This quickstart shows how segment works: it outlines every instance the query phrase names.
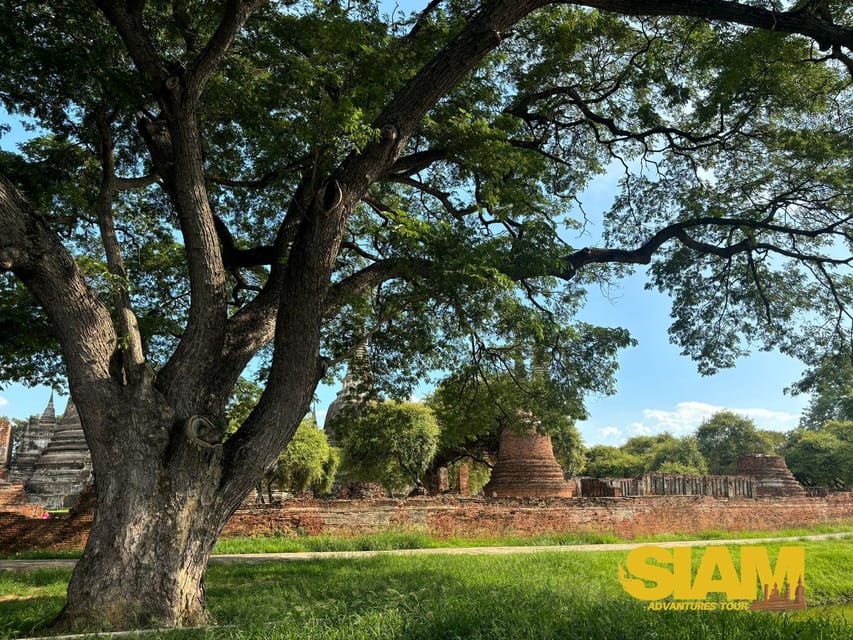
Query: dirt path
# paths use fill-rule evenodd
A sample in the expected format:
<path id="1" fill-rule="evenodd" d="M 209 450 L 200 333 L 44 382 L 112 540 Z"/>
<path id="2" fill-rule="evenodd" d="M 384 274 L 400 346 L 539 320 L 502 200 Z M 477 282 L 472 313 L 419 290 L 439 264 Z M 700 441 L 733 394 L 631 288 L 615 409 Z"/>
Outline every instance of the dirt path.
<path id="1" fill-rule="evenodd" d="M 335 558 L 368 558 L 386 555 L 406 556 L 417 555 L 491 555 L 524 554 L 553 552 L 627 551 L 641 546 L 652 545 L 666 547 L 681 547 L 760 544 L 771 542 L 800 541 L 815 541 L 853 537 L 850 532 L 788 537 L 746 538 L 730 539 L 600 544 L 538 546 L 520 546 L 410 549 L 400 550 L 322 552 L 303 552 L 214 555 L 211 559 L 211 564 L 253 564 L 271 562 L 302 561 Z M 0 560 L 0 570 L 27 571 L 43 569 L 72 569 L 77 561 L 73 559 L 61 559 L 59 560 Z"/>

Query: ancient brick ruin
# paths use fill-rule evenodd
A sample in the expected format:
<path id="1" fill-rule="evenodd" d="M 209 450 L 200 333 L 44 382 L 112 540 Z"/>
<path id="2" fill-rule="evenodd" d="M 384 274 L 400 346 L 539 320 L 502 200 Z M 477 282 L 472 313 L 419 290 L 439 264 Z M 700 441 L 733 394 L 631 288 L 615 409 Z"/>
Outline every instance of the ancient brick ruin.
<path id="1" fill-rule="evenodd" d="M 674 474 L 655 474 L 643 474 L 635 478 L 580 478 L 580 495 L 584 497 L 618 497 L 680 495 L 696 495 L 716 497 L 755 497 L 755 482 L 752 477 L 736 476 L 716 476 L 712 475 L 698 476 Z"/>
<path id="2" fill-rule="evenodd" d="M 633 478 L 580 478 L 580 495 L 584 497 L 623 497 L 640 496 L 695 495 L 730 498 L 735 497 L 753 498 L 774 497 L 801 497 L 806 494 L 805 490 L 796 480 L 788 468 L 783 457 L 760 454 L 752 454 L 739 457 L 736 476 L 693 476 L 673 474 L 646 474 Z"/>
<path id="3" fill-rule="evenodd" d="M 30 418 L 19 437 L 15 448 L 16 450 L 10 466 L 10 481 L 15 482 L 23 482 L 31 476 L 35 469 L 36 462 L 52 437 L 56 422 L 53 393 L 51 394 L 48 404 L 41 416 Z"/>
<path id="4" fill-rule="evenodd" d="M 12 424 L 6 420 L 0 420 L 0 480 L 5 479 L 7 475 L 9 466 L 11 461 L 12 447 Z"/>
<path id="5" fill-rule="evenodd" d="M 34 472 L 25 482 L 25 491 L 31 500 L 39 503 L 48 509 L 62 509 L 72 507 L 83 489 L 93 482 L 91 459 L 80 419 L 72 400 L 69 400 L 65 413 L 54 429 L 53 436 L 36 462 Z"/>
<path id="6" fill-rule="evenodd" d="M 755 484 L 755 497 L 797 497 L 805 495 L 805 490 L 796 480 L 788 468 L 783 457 L 760 454 L 752 454 L 739 457 L 737 464 L 737 475 L 751 477 Z"/>
<path id="7" fill-rule="evenodd" d="M 41 416 L 31 418 L 20 435 L 10 467 L 9 479 L 15 485 L 21 485 L 28 502 L 52 510 L 69 508 L 74 505 L 82 491 L 93 482 L 91 459 L 80 419 L 73 403 L 70 399 L 61 421 L 56 419 L 53 396 Z"/>
<path id="8" fill-rule="evenodd" d="M 565 480 L 563 472 L 554 455 L 550 436 L 531 429 L 522 435 L 509 429 L 505 429 L 501 434 L 498 458 L 492 472 L 489 483 L 483 488 L 486 497 L 570 497 L 573 493 L 573 485 Z"/>

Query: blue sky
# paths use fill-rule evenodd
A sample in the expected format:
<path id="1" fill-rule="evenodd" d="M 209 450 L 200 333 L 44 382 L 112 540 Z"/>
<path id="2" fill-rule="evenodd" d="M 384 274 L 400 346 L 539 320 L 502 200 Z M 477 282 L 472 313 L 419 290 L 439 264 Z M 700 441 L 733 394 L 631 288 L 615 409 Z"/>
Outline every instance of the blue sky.
<path id="1" fill-rule="evenodd" d="M 586 321 L 606 326 L 619 326 L 628 329 L 639 344 L 621 352 L 617 394 L 608 398 L 588 398 L 589 420 L 577 424 L 587 444 L 619 444 L 630 436 L 668 431 L 680 436 L 694 431 L 704 419 L 725 407 L 752 418 L 760 428 L 786 431 L 795 427 L 808 398 L 786 396 L 782 390 L 799 378 L 803 368 L 799 362 L 778 353 L 758 353 L 739 361 L 737 367 L 710 377 L 700 377 L 693 362 L 679 354 L 679 349 L 667 342 L 670 303 L 667 297 L 656 292 L 644 290 L 644 272 L 641 268 L 636 274 L 621 281 L 605 295 L 597 289 L 590 290 L 588 302 L 580 317 Z M 578 246 L 594 246 L 601 229 L 595 225 L 600 213 L 609 207 L 615 191 L 617 175 L 607 174 L 594 180 L 581 198 L 591 221 L 585 238 L 571 241 Z M 9 385 L 0 390 L 0 415 L 22 418 L 43 411 L 50 394 L 49 388 L 26 388 L 20 385 Z M 338 390 L 334 387 L 323 387 L 318 390 L 317 415 L 321 422 L 326 409 Z M 16 124 L 12 132 L 0 138 L 0 148 L 10 149 L 27 134 Z M 56 410 L 63 411 L 67 399 L 58 397 Z M 0 112 L 0 122 L 11 122 L 6 114 Z M 417 395 L 427 394 L 428 388 L 420 388 Z"/>

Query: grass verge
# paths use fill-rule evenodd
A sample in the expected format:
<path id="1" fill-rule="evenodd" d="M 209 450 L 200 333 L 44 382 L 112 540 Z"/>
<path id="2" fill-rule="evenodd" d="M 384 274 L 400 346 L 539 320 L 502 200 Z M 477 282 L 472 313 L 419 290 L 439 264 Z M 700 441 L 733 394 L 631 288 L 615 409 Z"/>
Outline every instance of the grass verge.
<path id="1" fill-rule="evenodd" d="M 585 532 L 544 534 L 529 536 L 467 537 L 438 538 L 416 531 L 395 531 L 357 536 L 267 536 L 227 538 L 218 540 L 213 554 L 242 554 L 380 550 L 511 546 L 565 546 L 583 544 L 600 544 L 630 542 L 660 542 L 686 540 L 757 539 L 772 537 L 796 537 L 827 533 L 853 533 L 853 522 L 830 525 L 817 525 L 813 528 L 785 529 L 769 531 L 734 531 L 714 530 L 697 533 L 667 534 L 622 538 L 608 532 Z M 82 549 L 58 551 L 29 551 L 12 554 L 0 554 L 0 559 L 73 559 L 81 557 Z"/>
<path id="2" fill-rule="evenodd" d="M 266 536 L 226 538 L 218 541 L 214 550 L 214 554 L 241 554 L 387 550 L 402 549 L 513 546 L 563 546 L 583 544 L 599 544 L 629 542 L 660 542 L 685 540 L 758 539 L 772 537 L 795 537 L 826 533 L 853 533 L 853 522 L 816 526 L 811 528 L 787 529 L 764 531 L 736 531 L 712 530 L 698 533 L 664 534 L 632 538 L 621 538 L 609 532 L 584 532 L 543 534 L 530 536 L 463 537 L 439 538 L 415 531 L 395 531 L 357 536 Z M 0 554 L 0 559 L 72 559 L 81 557 L 82 549 L 59 551 L 29 551 L 12 554 Z"/>
<path id="3" fill-rule="evenodd" d="M 811 609 L 804 615 L 727 611 L 701 612 L 679 611 L 648 611 L 645 604 L 627 597 L 618 582 L 616 564 L 625 560 L 626 552 L 554 552 L 529 555 L 376 557 L 367 559 L 332 559 L 294 563 L 249 564 L 211 567 L 206 580 L 210 607 L 220 624 L 234 627 L 148 635 L 144 637 L 338 640 L 466 638 L 504 640 L 516 638 L 638 640 L 664 639 L 705 640 L 752 639 L 853 640 L 853 630 L 841 613 Z M 68 571 L 40 571 L 22 574 L 0 573 L 0 639 L 27 635 L 61 609 Z M 853 602 L 853 539 L 798 543 L 806 547 L 806 581 L 809 606 Z M 780 545 L 767 544 L 772 558 Z"/>

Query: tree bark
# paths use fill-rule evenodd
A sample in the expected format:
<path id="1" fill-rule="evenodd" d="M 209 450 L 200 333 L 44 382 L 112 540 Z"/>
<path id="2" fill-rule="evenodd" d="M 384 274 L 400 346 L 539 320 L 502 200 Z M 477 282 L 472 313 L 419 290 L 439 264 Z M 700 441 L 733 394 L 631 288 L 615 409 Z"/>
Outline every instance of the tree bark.
<path id="1" fill-rule="evenodd" d="M 206 606 L 204 575 L 209 557 L 220 531 L 237 504 L 226 505 L 218 495 L 222 447 L 195 441 L 183 420 L 176 420 L 173 411 L 150 386 L 137 391 L 127 402 L 106 411 L 103 418 L 114 422 L 115 435 L 108 441 L 92 443 L 93 464 L 96 470 L 97 512 L 83 555 L 71 578 L 66 606 L 53 626 L 59 631 L 187 626 L 197 626 L 211 622 Z"/>

